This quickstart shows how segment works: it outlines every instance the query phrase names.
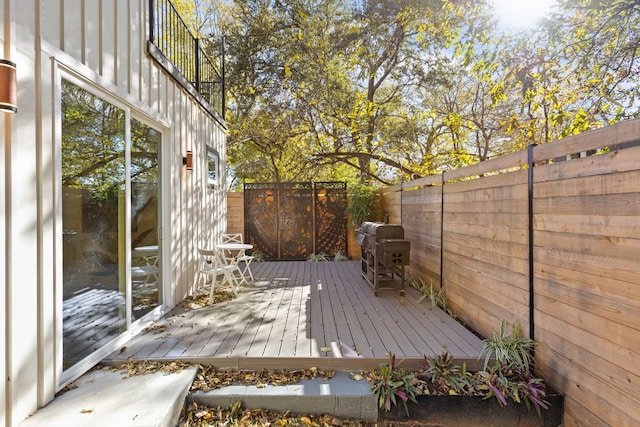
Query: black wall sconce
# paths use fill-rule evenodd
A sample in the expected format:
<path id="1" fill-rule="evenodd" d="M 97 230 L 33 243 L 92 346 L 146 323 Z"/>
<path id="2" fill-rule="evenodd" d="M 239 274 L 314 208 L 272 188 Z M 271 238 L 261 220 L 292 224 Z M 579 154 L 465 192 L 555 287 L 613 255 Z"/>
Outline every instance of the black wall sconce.
<path id="1" fill-rule="evenodd" d="M 183 165 L 187 167 L 185 168 L 189 171 L 191 171 L 193 168 L 193 154 L 191 150 L 187 150 L 186 155 L 187 156 L 183 157 Z"/>
<path id="2" fill-rule="evenodd" d="M 0 59 L 0 112 L 17 113 L 17 87 L 16 68 L 16 64 L 8 60 Z"/>

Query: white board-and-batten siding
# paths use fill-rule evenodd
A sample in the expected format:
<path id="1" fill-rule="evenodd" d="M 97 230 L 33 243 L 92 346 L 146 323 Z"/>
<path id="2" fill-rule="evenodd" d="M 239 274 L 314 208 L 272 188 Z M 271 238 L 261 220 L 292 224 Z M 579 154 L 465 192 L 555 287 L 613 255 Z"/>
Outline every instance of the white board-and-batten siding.
<path id="1" fill-rule="evenodd" d="M 211 189 L 206 184 L 206 155 L 208 146 L 218 151 L 223 166 L 225 157 L 225 123 L 218 117 L 212 116 L 197 102 L 147 54 L 148 26 L 148 0 L 5 0 L 0 3 L 0 37 L 3 43 L 3 57 L 16 63 L 18 84 L 18 114 L 0 114 L 0 241 L 4 244 L 0 258 L 0 272 L 4 285 L 0 297 L 0 329 L 6 332 L 0 342 L 0 375 L 5 379 L 0 391 L 0 426 L 16 426 L 26 417 L 52 400 L 60 385 L 57 369 L 56 318 L 58 314 L 56 289 L 62 285 L 55 281 L 61 277 L 60 208 L 57 200 L 60 192 L 60 79 L 68 76 L 83 82 L 83 86 L 109 102 L 127 109 L 134 116 L 162 132 L 162 238 L 164 250 L 164 282 L 171 285 L 164 302 L 170 306 L 181 300 L 193 286 L 197 246 L 207 244 L 225 229 L 225 209 L 224 184 Z M 194 153 L 194 168 L 188 172 L 181 163 L 187 149 Z"/>

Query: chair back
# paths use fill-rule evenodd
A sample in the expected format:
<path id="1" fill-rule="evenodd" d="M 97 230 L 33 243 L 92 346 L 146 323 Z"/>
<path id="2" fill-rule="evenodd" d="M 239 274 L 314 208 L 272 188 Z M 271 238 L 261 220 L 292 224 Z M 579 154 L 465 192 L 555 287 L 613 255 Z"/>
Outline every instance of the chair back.
<path id="1" fill-rule="evenodd" d="M 199 259 L 200 264 L 199 267 L 200 270 L 210 270 L 214 268 L 223 264 L 218 251 L 199 248 L 198 247 Z"/>
<path id="2" fill-rule="evenodd" d="M 244 243 L 242 233 L 225 233 L 223 234 L 222 235 L 222 243 Z"/>

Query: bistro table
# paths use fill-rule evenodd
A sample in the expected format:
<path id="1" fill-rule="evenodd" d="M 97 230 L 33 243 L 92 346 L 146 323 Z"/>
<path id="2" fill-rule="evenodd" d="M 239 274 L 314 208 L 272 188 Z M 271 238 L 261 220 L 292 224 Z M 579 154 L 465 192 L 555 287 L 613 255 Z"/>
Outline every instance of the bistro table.
<path id="1" fill-rule="evenodd" d="M 221 251 L 223 259 L 224 259 L 231 264 L 237 265 L 240 273 L 239 284 L 244 282 L 249 283 L 247 276 L 253 277 L 249 265 L 250 261 L 252 258 L 246 255 L 246 251 L 253 248 L 253 244 L 241 243 L 221 243 L 214 246 L 217 250 Z M 244 269 L 239 266 L 241 262 L 245 263 Z"/>
<path id="2" fill-rule="evenodd" d="M 134 256 L 138 255 L 136 256 L 143 258 L 147 265 L 157 265 L 158 258 L 158 254 L 159 246 L 157 245 L 149 245 L 147 246 L 140 246 L 133 249 Z"/>

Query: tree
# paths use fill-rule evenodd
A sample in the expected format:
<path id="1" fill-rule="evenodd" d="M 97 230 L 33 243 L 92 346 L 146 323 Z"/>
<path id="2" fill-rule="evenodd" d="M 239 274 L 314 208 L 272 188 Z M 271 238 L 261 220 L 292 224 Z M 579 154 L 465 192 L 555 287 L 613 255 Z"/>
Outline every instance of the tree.
<path id="1" fill-rule="evenodd" d="M 216 20 L 227 40 L 228 138 L 228 159 L 238 179 L 259 180 L 345 179 L 354 182 L 391 183 L 459 167 L 518 149 L 532 143 L 543 143 L 616 121 L 638 116 L 638 86 L 639 0 L 561 0 L 559 12 L 542 25 L 517 35 L 496 33 L 488 2 L 465 0 L 238 0 L 231 2 L 215 0 Z M 205 28 L 198 19 L 192 12 L 195 27 Z M 213 38 L 208 46 L 218 49 Z M 197 0 L 199 6 L 208 1 Z"/>

